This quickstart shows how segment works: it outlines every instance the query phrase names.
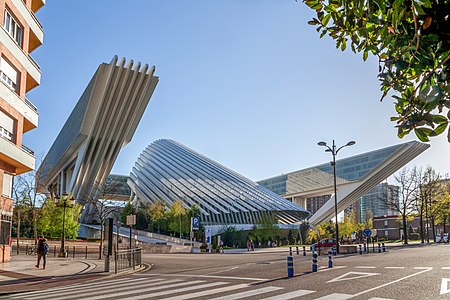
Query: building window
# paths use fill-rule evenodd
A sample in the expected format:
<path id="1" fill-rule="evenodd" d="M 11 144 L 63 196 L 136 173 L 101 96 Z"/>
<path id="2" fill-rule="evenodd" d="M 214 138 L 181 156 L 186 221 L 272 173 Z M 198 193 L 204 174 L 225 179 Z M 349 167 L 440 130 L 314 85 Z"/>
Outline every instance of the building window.
<path id="1" fill-rule="evenodd" d="M 4 138 L 10 141 L 13 141 L 13 132 L 12 134 L 14 127 L 14 120 L 3 112 L 1 110 L 0 112 L 0 137 L 3 138 Z"/>
<path id="2" fill-rule="evenodd" d="M 5 12 L 5 16 L 4 27 L 8 33 L 16 42 L 20 47 L 22 44 L 22 38 L 23 30 L 21 26 L 19 24 L 12 16 L 10 12 L 6 10 Z"/>
<path id="3" fill-rule="evenodd" d="M 2 195 L 7 197 L 10 198 L 12 197 L 12 190 L 13 176 L 9 174 L 5 173 L 4 172 L 3 178 L 2 191 Z"/>
<path id="4" fill-rule="evenodd" d="M 386 230 L 385 233 L 385 237 L 388 237 L 389 233 L 390 232 Z"/>
<path id="5" fill-rule="evenodd" d="M 8 87 L 17 92 L 18 74 L 18 73 L 12 65 L 7 61 L 3 58 L 1 58 L 0 61 L 0 80 L 5 83 Z"/>
<path id="6" fill-rule="evenodd" d="M 384 226 L 387 227 L 388 225 L 388 220 L 384 220 Z"/>

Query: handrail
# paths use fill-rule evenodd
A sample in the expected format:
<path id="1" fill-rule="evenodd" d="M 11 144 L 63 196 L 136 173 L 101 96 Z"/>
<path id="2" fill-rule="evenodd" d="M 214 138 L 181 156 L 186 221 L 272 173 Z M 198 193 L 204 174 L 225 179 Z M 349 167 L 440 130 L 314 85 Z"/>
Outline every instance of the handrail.
<path id="1" fill-rule="evenodd" d="M 22 144 L 21 148 L 26 152 L 32 155 L 33 157 L 34 155 L 34 151 L 28 147 L 26 145 Z"/>
<path id="2" fill-rule="evenodd" d="M 38 113 L 38 109 L 30 100 L 25 97 L 24 100 L 25 104 L 35 111 L 37 113 Z"/>

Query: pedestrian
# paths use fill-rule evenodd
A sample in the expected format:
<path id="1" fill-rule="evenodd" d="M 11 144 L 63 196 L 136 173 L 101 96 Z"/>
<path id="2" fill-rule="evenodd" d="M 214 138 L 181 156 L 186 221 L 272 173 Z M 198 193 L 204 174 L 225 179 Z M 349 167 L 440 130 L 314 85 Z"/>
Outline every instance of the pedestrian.
<path id="1" fill-rule="evenodd" d="M 43 260 L 43 269 L 46 269 L 46 256 L 49 250 L 49 245 L 48 247 L 47 241 L 43 236 L 39 236 L 39 239 L 37 249 L 37 254 L 38 258 L 37 259 L 37 265 L 36 263 L 35 267 L 38 268 L 40 267 L 40 263 L 41 257 Z"/>
<path id="2" fill-rule="evenodd" d="M 254 251 L 254 244 L 253 240 L 250 240 L 251 244 L 251 251 Z"/>
<path id="3" fill-rule="evenodd" d="M 251 240 L 247 240 L 247 251 L 250 251 L 251 245 Z"/>
<path id="4" fill-rule="evenodd" d="M 219 253 L 224 253 L 224 249 L 223 246 L 224 244 L 222 240 L 220 240 L 219 247 Z"/>

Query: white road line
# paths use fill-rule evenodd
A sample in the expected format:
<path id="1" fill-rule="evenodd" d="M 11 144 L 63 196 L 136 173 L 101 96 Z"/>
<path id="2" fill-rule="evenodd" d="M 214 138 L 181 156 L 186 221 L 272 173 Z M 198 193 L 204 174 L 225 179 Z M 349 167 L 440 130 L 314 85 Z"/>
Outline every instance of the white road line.
<path id="1" fill-rule="evenodd" d="M 123 283 L 136 282 L 142 282 L 142 281 L 149 282 L 153 282 L 163 280 L 161 279 L 156 279 L 158 280 L 151 279 L 147 279 L 147 281 L 146 280 L 145 278 L 139 279 L 134 279 L 130 278 L 126 280 L 122 279 L 113 280 L 109 281 L 104 281 L 86 284 L 73 285 L 56 288 L 48 289 L 44 290 L 46 295 L 55 293 L 56 292 L 62 292 L 68 290 L 73 290 L 74 288 L 79 289 L 89 288 L 94 289 L 101 286 L 107 286 L 111 285 L 115 286 L 115 285 Z M 28 296 L 39 295 L 43 293 L 42 289 L 39 291 L 27 292 L 18 294 L 18 296 L 23 297 Z"/>
<path id="2" fill-rule="evenodd" d="M 238 268 L 240 266 L 236 266 L 225 270 L 218 271 L 216 272 L 208 273 L 208 275 L 211 275 L 221 273 L 228 271 L 230 271 Z"/>
<path id="3" fill-rule="evenodd" d="M 349 299 L 354 296 L 352 295 L 346 294 L 332 293 L 334 294 L 327 295 L 323 297 L 315 299 L 318 300 L 344 300 Z"/>
<path id="4" fill-rule="evenodd" d="M 445 270 L 450 270 L 450 267 L 443 267 L 440 269 Z"/>
<path id="5" fill-rule="evenodd" d="M 331 270 L 336 269 L 340 269 L 348 267 L 346 266 L 335 266 L 332 268 L 330 268 L 318 270 L 318 272 L 330 271 Z"/>
<path id="6" fill-rule="evenodd" d="M 199 278 L 204 278 L 223 279 L 234 279 L 239 280 L 258 281 L 266 281 L 271 279 L 256 278 L 242 277 L 222 276 L 208 275 L 188 274 L 151 274 L 151 276 L 171 276 L 180 277 Z"/>
<path id="7" fill-rule="evenodd" d="M 413 274 L 411 274 L 401 278 L 387 283 L 361 292 L 354 295 L 352 296 L 355 297 L 359 296 L 361 295 L 372 291 L 389 285 L 396 283 L 414 276 L 419 275 L 426 272 L 430 271 L 434 268 L 431 267 L 427 269 L 423 269 L 423 270 Z"/>
<path id="8" fill-rule="evenodd" d="M 243 292 L 235 294 L 223 296 L 224 297 L 213 298 L 213 300 L 236 300 L 244 298 L 262 294 L 282 289 L 284 288 L 280 287 L 268 286 L 270 287 L 266 287 L 258 289 Z"/>
<path id="9" fill-rule="evenodd" d="M 433 269 L 433 267 L 415 267 L 412 269 L 419 270 L 424 270 Z"/>
<path id="10" fill-rule="evenodd" d="M 215 282 L 207 284 L 198 285 L 191 287 L 183 288 L 174 290 L 164 291 L 158 293 L 146 294 L 133 297 L 127 297 L 126 300 L 139 300 L 157 297 L 194 290 L 207 288 L 220 285 L 226 284 L 228 282 Z M 246 287 L 250 286 L 247 284 L 239 284 L 241 285 L 228 286 L 221 288 L 206 290 L 205 291 L 188 294 L 186 294 L 165 299 L 165 300 L 174 299 L 189 299 L 208 295 L 237 289 Z"/>
<path id="11" fill-rule="evenodd" d="M 187 282 L 183 282 L 160 286 L 154 286 L 147 288 L 137 288 L 139 289 L 134 288 L 130 290 L 120 289 L 124 291 L 118 292 L 112 289 L 111 293 L 89 297 L 93 292 L 81 294 L 76 294 L 74 299 L 93 300 L 103 299 L 107 298 L 111 298 L 111 296 L 117 297 L 126 296 L 139 293 L 143 293 L 148 292 L 160 290 L 173 288 L 187 285 L 191 285 L 203 282 L 204 281 L 191 281 Z M 65 296 L 58 298 L 50 298 L 48 299 L 56 300 L 69 299 Z M 174 292 L 173 289 L 170 291 Z"/>
<path id="12" fill-rule="evenodd" d="M 393 300 L 395 299 L 381 298 L 376 297 L 374 298 L 367 299 L 370 300 Z"/>
<path id="13" fill-rule="evenodd" d="M 308 290 L 299 290 L 295 291 L 267 298 L 261 299 L 262 300 L 287 300 L 292 299 L 306 295 L 310 294 L 315 292 L 316 291 Z"/>
<path id="14" fill-rule="evenodd" d="M 385 269 L 404 269 L 407 267 L 385 267 Z M 380 299 L 382 299 L 381 297 Z"/>
<path id="15" fill-rule="evenodd" d="M 360 269 L 374 269 L 378 267 L 374 266 L 356 266 L 353 268 Z"/>

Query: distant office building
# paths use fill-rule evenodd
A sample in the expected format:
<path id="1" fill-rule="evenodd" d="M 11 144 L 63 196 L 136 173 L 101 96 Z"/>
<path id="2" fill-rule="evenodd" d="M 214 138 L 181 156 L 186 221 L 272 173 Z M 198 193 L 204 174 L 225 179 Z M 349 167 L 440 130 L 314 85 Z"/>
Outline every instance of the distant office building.
<path id="1" fill-rule="evenodd" d="M 38 171 L 45 190 L 40 191 L 61 195 L 65 193 L 72 193 L 79 203 L 86 204 L 83 210 L 81 222 L 90 222 L 93 208 L 90 203 L 86 203 L 86 199 L 95 199 L 99 193 L 99 187 L 104 184 L 121 149 L 130 142 L 158 82 L 158 77 L 154 75 L 156 68 L 131 60 L 127 62 L 124 57 L 120 61 L 116 55 L 110 63 L 101 63 L 48 152 Z"/>
<path id="2" fill-rule="evenodd" d="M 360 214 L 361 210 L 356 208 L 355 202 L 364 201 L 364 212 L 373 209 L 376 214 L 382 211 L 381 207 L 373 201 L 375 196 L 370 196 L 370 191 L 381 182 L 408 163 L 427 149 L 429 145 L 413 141 L 342 159 L 336 161 L 336 168 L 338 196 L 338 211 L 340 212 L 352 205 L 356 213 Z M 333 167 L 328 163 L 263 180 L 256 182 L 298 205 L 309 210 L 313 214 L 309 220 L 311 224 L 316 225 L 332 218 L 334 214 L 334 200 Z M 366 199 L 364 197 L 368 193 Z"/>
<path id="3" fill-rule="evenodd" d="M 387 201 L 389 203 L 397 202 L 395 203 L 399 204 L 399 186 L 391 185 L 387 183 L 381 183 L 376 186 L 370 191 L 368 193 L 361 197 L 359 204 L 360 212 L 360 222 L 364 223 L 367 217 L 378 217 L 388 215 L 394 215 L 398 213 L 393 208 L 386 205 Z"/>
<path id="4" fill-rule="evenodd" d="M 134 166 L 128 182 L 131 188 L 133 201 L 140 203 L 154 203 L 160 201 L 166 204 L 167 208 L 171 207 L 175 201 L 181 200 L 186 209 L 196 205 L 200 208 L 202 224 L 209 226 L 231 224 L 244 225 L 251 225 L 260 223 L 265 217 L 276 216 L 280 224 L 296 224 L 310 215 L 307 211 L 239 174 L 177 142 L 163 139 L 153 142 L 142 152 Z"/>
<path id="5" fill-rule="evenodd" d="M 0 32 L 0 172 L 0 246 L 5 251 L 0 251 L 0 262 L 10 260 L 10 241 L 13 210 L 12 187 L 14 176 L 33 170 L 35 166 L 34 152 L 23 144 L 23 134 L 38 126 L 38 109 L 25 95 L 40 84 L 41 76 L 41 70 L 30 54 L 43 43 L 43 28 L 34 14 L 45 4 L 45 0 L 9 0 L 0 2 L 0 18 L 3 22 Z"/>

